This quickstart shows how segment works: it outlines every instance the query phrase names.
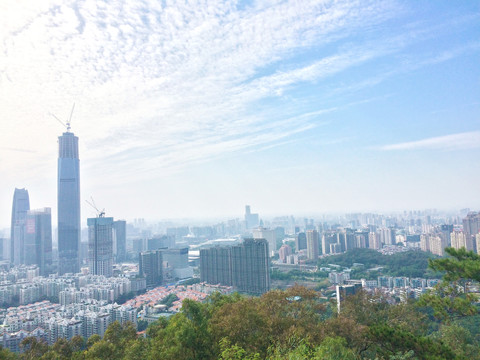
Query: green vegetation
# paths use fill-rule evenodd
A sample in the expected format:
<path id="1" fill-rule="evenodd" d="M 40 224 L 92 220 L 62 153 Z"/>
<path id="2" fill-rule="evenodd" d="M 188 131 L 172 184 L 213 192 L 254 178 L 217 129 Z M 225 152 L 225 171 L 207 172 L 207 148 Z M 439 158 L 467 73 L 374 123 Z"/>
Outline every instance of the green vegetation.
<path id="1" fill-rule="evenodd" d="M 179 299 L 176 294 L 172 293 L 171 293 L 165 297 L 160 303 L 166 305 L 168 309 L 169 308 L 172 306 L 175 301 L 179 300 Z"/>
<path id="2" fill-rule="evenodd" d="M 314 281 L 323 279 L 328 278 L 328 273 L 319 271 L 315 272 L 311 272 L 299 270 L 291 270 L 287 272 L 283 272 L 277 269 L 273 268 L 271 274 L 271 280 L 293 280 L 291 281 L 300 280 L 310 280 Z"/>
<path id="3" fill-rule="evenodd" d="M 132 324 L 112 323 L 102 339 L 96 334 L 87 340 L 77 337 L 69 341 L 61 339 L 51 347 L 33 338 L 25 339 L 22 344 L 23 354 L 13 354 L 4 349 L 0 349 L 0 359 L 86 359 L 177 359 L 181 360 L 200 359 L 246 360 L 315 359 L 377 360 L 424 359 L 480 359 L 479 312 L 475 304 L 476 298 L 469 291 L 468 282 L 479 278 L 480 257 L 470 252 L 449 250 L 450 257 L 446 259 L 434 259 L 429 262 L 431 267 L 445 272 L 443 282 L 434 290 L 426 294 L 418 301 L 392 305 L 381 295 L 372 296 L 362 292 L 346 299 L 342 304 L 342 313 L 336 313 L 336 304 L 322 302 L 317 292 L 296 285 L 285 291 L 275 290 L 258 297 L 246 297 L 236 293 L 228 296 L 214 293 L 203 304 L 186 299 L 180 312 L 168 319 L 162 318 L 147 328 L 147 337 L 137 337 L 136 330 Z"/>
<path id="4" fill-rule="evenodd" d="M 351 278 L 360 279 L 360 278 L 375 279 L 379 276 L 402 276 L 414 278 L 440 278 L 442 274 L 433 270 L 428 268 L 429 261 L 438 257 L 427 252 L 417 251 L 410 251 L 389 255 L 384 255 L 375 250 L 369 249 L 356 248 L 339 255 L 334 255 L 323 258 L 318 261 L 319 267 L 328 267 L 330 263 L 350 268 L 353 267 L 353 263 L 360 263 L 365 266 L 352 269 Z M 378 271 L 370 271 L 368 270 L 377 267 L 383 267 Z"/>

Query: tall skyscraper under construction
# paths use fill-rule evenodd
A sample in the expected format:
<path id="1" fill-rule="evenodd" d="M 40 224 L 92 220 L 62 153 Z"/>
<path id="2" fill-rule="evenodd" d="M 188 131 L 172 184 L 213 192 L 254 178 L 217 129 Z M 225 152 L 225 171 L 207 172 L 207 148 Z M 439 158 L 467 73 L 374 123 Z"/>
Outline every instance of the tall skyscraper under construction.
<path id="1" fill-rule="evenodd" d="M 103 275 L 107 277 L 113 276 L 113 217 L 103 217 L 102 215 L 99 217 L 86 219 L 89 231 L 88 251 L 89 273 L 95 275 Z"/>
<path id="2" fill-rule="evenodd" d="M 80 269 L 80 185 L 79 162 L 78 139 L 70 130 L 70 126 L 67 122 L 67 132 L 58 138 L 59 144 L 58 173 L 58 244 L 59 259 L 58 270 L 60 275 L 67 273 L 77 273 Z"/>

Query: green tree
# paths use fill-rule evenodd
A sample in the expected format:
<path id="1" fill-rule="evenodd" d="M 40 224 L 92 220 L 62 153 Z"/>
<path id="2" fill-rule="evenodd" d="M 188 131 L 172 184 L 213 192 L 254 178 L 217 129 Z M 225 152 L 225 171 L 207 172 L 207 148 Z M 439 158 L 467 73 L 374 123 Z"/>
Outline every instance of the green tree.
<path id="1" fill-rule="evenodd" d="M 42 357 L 48 350 L 48 345 L 45 341 L 37 339 L 36 337 L 26 337 L 20 344 L 20 348 L 22 352 L 21 359 L 29 360 L 33 360 Z"/>
<path id="2" fill-rule="evenodd" d="M 451 248 L 444 249 L 450 257 L 430 260 L 429 265 L 433 270 L 440 271 L 444 271 L 443 281 L 432 290 L 422 296 L 418 304 L 420 306 L 424 306 L 431 307 L 436 318 L 443 321 L 451 322 L 463 317 L 477 314 L 478 310 L 474 303 L 479 299 L 476 295 L 468 292 L 468 283 L 472 280 L 480 281 L 480 256 L 463 248 L 458 250 Z"/>
<path id="3" fill-rule="evenodd" d="M 352 350 L 347 347 L 346 339 L 339 337 L 332 338 L 328 337 L 323 340 L 321 344 L 315 351 L 315 359 L 334 360 L 355 360 L 359 358 L 356 355 Z"/>

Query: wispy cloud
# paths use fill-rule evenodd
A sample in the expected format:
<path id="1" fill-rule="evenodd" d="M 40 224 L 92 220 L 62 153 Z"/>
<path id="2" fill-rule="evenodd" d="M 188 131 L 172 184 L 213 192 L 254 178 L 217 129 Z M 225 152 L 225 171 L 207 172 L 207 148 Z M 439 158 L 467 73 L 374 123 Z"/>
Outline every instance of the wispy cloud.
<path id="1" fill-rule="evenodd" d="M 467 149 L 480 148 L 480 131 L 473 131 L 471 132 L 467 132 L 443 136 L 428 138 L 420 140 L 387 145 L 380 147 L 380 150 L 390 151 L 411 150 L 419 150 L 423 149 L 438 150 L 462 150 Z"/>

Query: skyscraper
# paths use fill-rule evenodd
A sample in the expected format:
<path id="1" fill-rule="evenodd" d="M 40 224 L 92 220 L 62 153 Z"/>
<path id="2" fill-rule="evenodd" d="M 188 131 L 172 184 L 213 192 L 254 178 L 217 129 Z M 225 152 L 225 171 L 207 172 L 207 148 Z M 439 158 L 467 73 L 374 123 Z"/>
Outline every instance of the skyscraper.
<path id="1" fill-rule="evenodd" d="M 259 223 L 259 216 L 260 215 L 251 213 L 250 205 L 246 205 L 245 208 L 245 221 L 246 229 L 249 230 L 255 227 L 258 227 Z"/>
<path id="2" fill-rule="evenodd" d="M 66 132 L 58 138 L 59 142 L 58 175 L 58 228 L 59 274 L 72 273 L 77 273 L 80 269 L 80 189 L 78 139 L 74 134 L 70 132 L 68 127 Z"/>
<path id="3" fill-rule="evenodd" d="M 146 283 L 147 287 L 152 287 L 160 285 L 163 283 L 163 258 L 161 250 L 150 250 L 152 251 L 141 252 L 139 256 L 139 273 L 146 278 Z"/>
<path id="4" fill-rule="evenodd" d="M 27 212 L 30 208 L 28 191 L 25 189 L 18 189 L 16 188 L 14 192 L 11 223 L 11 232 L 10 261 L 16 265 L 23 264 L 24 260 L 24 241 L 25 221 Z"/>
<path id="5" fill-rule="evenodd" d="M 120 262 L 125 260 L 126 256 L 126 220 L 118 220 L 113 222 L 114 238 L 114 242 L 115 246 L 114 248 L 115 258 L 116 262 Z"/>
<path id="6" fill-rule="evenodd" d="M 318 259 L 319 255 L 319 235 L 317 230 L 307 230 L 306 232 L 307 246 L 307 258 L 315 260 Z"/>
<path id="7" fill-rule="evenodd" d="M 269 248 L 270 253 L 269 256 L 273 256 L 276 250 L 276 235 L 275 230 L 268 229 L 261 227 L 252 230 L 254 239 L 264 239 L 268 242 Z"/>
<path id="8" fill-rule="evenodd" d="M 243 243 L 233 246 L 231 251 L 232 257 L 232 271 L 233 285 L 240 291 L 260 295 L 270 290 L 270 270 L 269 247 L 268 242 L 263 239 L 245 239 Z"/>
<path id="9" fill-rule="evenodd" d="M 40 275 L 45 276 L 53 272 L 52 265 L 52 238 L 51 215 L 51 208 L 42 208 L 44 209 L 32 210 L 27 211 L 26 220 L 26 226 L 24 246 L 24 264 L 29 265 L 35 264 L 38 265 L 40 271 Z"/>
<path id="10" fill-rule="evenodd" d="M 88 253 L 89 273 L 95 275 L 103 275 L 109 277 L 113 276 L 113 217 L 98 217 L 96 218 L 88 218 L 87 223 L 89 231 Z"/>

